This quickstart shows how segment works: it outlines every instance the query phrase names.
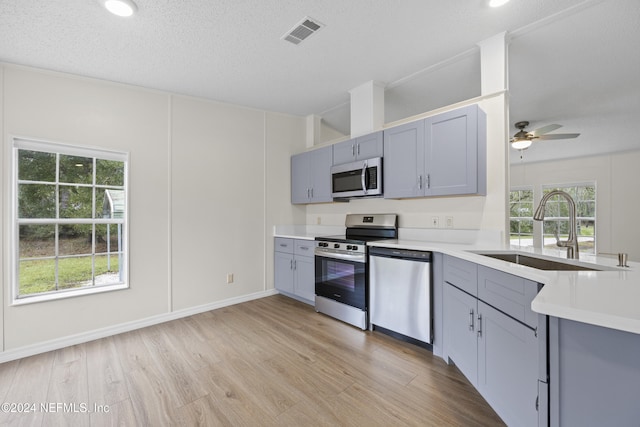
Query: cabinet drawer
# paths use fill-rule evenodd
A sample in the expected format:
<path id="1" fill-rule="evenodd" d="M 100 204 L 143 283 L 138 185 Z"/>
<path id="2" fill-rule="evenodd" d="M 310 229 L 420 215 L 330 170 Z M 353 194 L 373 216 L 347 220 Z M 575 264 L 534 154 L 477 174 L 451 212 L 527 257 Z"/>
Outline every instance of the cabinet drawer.
<path id="1" fill-rule="evenodd" d="M 477 264 L 457 258 L 451 256 L 445 255 L 443 264 L 444 268 L 443 275 L 445 282 L 455 286 L 464 291 L 474 296 L 477 296 L 478 286 L 478 268 Z"/>
<path id="2" fill-rule="evenodd" d="M 299 239 L 294 241 L 294 254 L 297 256 L 310 256 L 308 257 L 314 256 L 314 250 L 315 242 L 311 240 Z"/>
<path id="3" fill-rule="evenodd" d="M 275 251 L 278 252 L 282 252 L 286 253 L 293 254 L 294 250 L 294 239 L 288 238 L 282 238 L 276 237 L 275 240 Z"/>
<path id="4" fill-rule="evenodd" d="M 497 270 L 482 266 L 478 266 L 478 298 L 483 301 L 506 314 L 535 329 L 538 325 L 538 315 L 531 310 L 531 302 L 537 294 L 538 290 L 538 283 Z"/>

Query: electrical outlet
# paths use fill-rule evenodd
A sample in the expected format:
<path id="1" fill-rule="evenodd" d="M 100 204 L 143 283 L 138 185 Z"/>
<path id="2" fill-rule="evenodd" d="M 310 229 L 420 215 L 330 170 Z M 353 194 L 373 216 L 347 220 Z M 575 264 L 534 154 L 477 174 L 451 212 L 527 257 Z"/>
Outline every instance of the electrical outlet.
<path id="1" fill-rule="evenodd" d="M 452 228 L 454 227 L 454 223 L 453 218 L 452 216 L 448 216 L 445 218 L 445 222 L 446 228 Z"/>
<path id="2" fill-rule="evenodd" d="M 439 226 L 439 218 L 438 216 L 434 216 L 433 218 L 432 216 L 431 222 L 432 228 L 438 228 Z"/>
<path id="3" fill-rule="evenodd" d="M 317 218 L 317 225 L 321 225 L 321 218 L 319 215 Z"/>
<path id="4" fill-rule="evenodd" d="M 228 273 L 227 276 L 226 280 L 227 284 L 230 284 L 234 282 L 234 274 L 232 273 Z"/>

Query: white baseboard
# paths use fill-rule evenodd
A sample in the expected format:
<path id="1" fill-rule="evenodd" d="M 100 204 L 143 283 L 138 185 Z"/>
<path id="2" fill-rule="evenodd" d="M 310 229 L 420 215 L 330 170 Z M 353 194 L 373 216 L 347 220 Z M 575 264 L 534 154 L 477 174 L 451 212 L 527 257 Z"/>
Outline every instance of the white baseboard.
<path id="1" fill-rule="evenodd" d="M 201 313 L 269 296 L 278 294 L 278 291 L 274 289 L 263 291 L 198 306 L 141 319 L 91 331 L 14 349 L 0 353 L 0 363 L 6 362 L 70 346 L 75 345 L 110 336 L 134 330 Z"/>

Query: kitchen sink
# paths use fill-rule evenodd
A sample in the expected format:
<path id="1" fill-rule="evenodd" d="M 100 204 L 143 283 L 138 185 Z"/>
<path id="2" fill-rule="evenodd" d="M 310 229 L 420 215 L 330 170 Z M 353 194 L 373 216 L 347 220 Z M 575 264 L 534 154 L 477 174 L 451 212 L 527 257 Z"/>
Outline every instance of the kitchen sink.
<path id="1" fill-rule="evenodd" d="M 582 264 L 551 260 L 546 258 L 542 258 L 518 253 L 482 253 L 474 252 L 480 255 L 485 256 L 537 269 L 541 270 L 560 271 L 598 271 L 609 270 L 609 268 L 604 267 L 586 266 Z"/>

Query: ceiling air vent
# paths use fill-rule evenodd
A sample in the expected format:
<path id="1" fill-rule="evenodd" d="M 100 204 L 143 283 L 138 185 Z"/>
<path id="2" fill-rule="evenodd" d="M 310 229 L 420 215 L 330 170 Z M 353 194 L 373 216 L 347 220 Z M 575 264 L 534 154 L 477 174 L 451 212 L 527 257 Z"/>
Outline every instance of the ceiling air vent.
<path id="1" fill-rule="evenodd" d="M 302 21 L 294 26 L 291 30 L 284 34 L 281 38 L 294 44 L 298 44 L 316 32 L 324 26 L 324 25 L 313 19 L 306 16 Z"/>

